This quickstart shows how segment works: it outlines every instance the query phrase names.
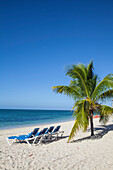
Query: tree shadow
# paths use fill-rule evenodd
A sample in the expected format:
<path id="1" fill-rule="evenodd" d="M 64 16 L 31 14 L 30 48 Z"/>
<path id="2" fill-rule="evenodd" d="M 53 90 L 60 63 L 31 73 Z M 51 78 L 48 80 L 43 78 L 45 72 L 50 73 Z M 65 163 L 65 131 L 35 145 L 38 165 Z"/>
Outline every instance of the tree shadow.
<path id="1" fill-rule="evenodd" d="M 94 127 L 94 132 L 98 132 L 93 136 L 89 136 L 74 140 L 69 143 L 76 143 L 81 142 L 85 140 L 91 140 L 100 139 L 110 131 L 113 131 L 113 124 L 109 124 L 111 125 L 99 125 L 99 127 L 95 128 Z M 49 144 L 48 143 L 56 142 L 55 141 L 61 140 L 65 138 L 68 138 L 69 136 L 70 135 L 66 136 L 58 137 L 58 138 L 54 140 L 49 140 L 41 143 Z M 21 143 L 25 143 L 28 144 L 24 141 L 18 141 L 20 142 L 15 142 L 15 144 L 19 143 L 23 144 Z M 32 144 L 32 141 L 29 141 L 30 144 Z M 86 130 L 89 132 L 90 132 L 90 129 Z"/>
<path id="2" fill-rule="evenodd" d="M 100 125 L 100 127 L 98 128 L 94 128 L 94 132 L 97 131 L 97 133 L 93 136 L 88 136 L 80 139 L 74 140 L 70 143 L 74 143 L 73 142 L 75 143 L 80 142 L 86 140 L 91 140 L 100 139 L 110 131 L 113 131 L 113 124 L 109 124 L 111 125 Z M 90 131 L 90 129 L 87 130 Z M 99 132 L 98 133 L 98 131 L 99 131 Z"/>

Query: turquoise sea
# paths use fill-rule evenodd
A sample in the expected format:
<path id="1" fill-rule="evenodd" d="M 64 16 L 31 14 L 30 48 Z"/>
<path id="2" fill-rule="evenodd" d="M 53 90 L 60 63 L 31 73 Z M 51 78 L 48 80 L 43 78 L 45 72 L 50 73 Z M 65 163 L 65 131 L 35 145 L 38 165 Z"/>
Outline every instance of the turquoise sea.
<path id="1" fill-rule="evenodd" d="M 62 110 L 28 110 L 12 109 L 0 109 L 0 129 L 6 129 L 18 127 L 27 126 L 42 124 L 47 124 L 52 123 L 65 121 L 72 120 L 74 119 L 72 115 L 73 113 L 72 111 Z"/>

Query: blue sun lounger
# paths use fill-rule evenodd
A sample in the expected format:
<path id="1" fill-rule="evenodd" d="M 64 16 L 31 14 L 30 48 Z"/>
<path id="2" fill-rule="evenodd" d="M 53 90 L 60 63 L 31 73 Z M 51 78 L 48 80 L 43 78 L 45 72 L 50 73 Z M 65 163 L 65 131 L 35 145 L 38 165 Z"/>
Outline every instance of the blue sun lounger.
<path id="1" fill-rule="evenodd" d="M 61 126 L 57 126 L 51 134 L 52 135 L 54 135 L 58 133 Z"/>
<path id="2" fill-rule="evenodd" d="M 45 133 L 44 135 L 47 135 L 53 131 L 54 127 L 55 126 L 51 126 Z"/>
<path id="3" fill-rule="evenodd" d="M 33 139 L 34 139 L 33 144 L 36 142 L 37 144 L 39 142 L 40 138 L 45 134 L 48 129 L 49 128 L 45 128 L 39 132 L 35 135 Z M 37 142 L 37 141 L 38 141 L 38 142 Z"/>
<path id="4" fill-rule="evenodd" d="M 19 141 L 25 141 L 29 144 L 30 144 L 29 141 L 33 139 L 33 138 L 37 133 L 39 129 L 40 128 L 35 128 L 32 132 L 27 135 L 11 136 L 6 138 L 7 141 L 9 145 L 12 145 L 14 142 Z M 10 144 L 9 140 L 13 140 L 12 141 Z"/>
<path id="5" fill-rule="evenodd" d="M 58 139 L 59 135 L 60 133 L 62 138 L 64 131 L 59 131 L 61 127 L 60 125 L 56 127 L 50 135 L 50 139 Z"/>
<path id="6" fill-rule="evenodd" d="M 48 142 L 54 140 L 54 139 L 57 140 L 59 136 L 60 137 L 59 135 L 60 133 L 61 137 L 62 137 L 62 135 L 63 135 L 64 131 L 59 131 L 60 130 L 61 126 L 58 126 L 54 129 L 54 126 L 52 126 L 46 132 L 40 139 L 38 143 L 38 144 L 43 142 Z M 54 129 L 54 130 L 53 130 Z"/>
<path id="7" fill-rule="evenodd" d="M 39 143 L 41 143 L 43 141 L 47 141 L 50 135 L 54 128 L 54 126 L 51 126 L 42 136 L 40 139 Z"/>

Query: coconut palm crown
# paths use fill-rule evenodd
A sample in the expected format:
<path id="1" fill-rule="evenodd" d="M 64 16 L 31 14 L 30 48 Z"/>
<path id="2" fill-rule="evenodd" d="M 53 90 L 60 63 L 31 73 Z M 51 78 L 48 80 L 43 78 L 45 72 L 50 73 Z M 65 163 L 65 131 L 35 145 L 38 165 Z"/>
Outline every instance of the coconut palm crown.
<path id="1" fill-rule="evenodd" d="M 75 102 L 73 108 L 74 110 L 73 115 L 75 118 L 75 122 L 68 139 L 68 143 L 71 140 L 80 128 L 85 132 L 89 126 L 89 122 L 90 122 L 91 130 L 91 136 L 95 135 L 94 134 L 93 121 L 93 116 L 94 112 L 96 112 L 100 113 L 100 121 L 104 123 L 108 122 L 109 117 L 113 112 L 113 108 L 110 108 L 112 107 L 106 105 L 102 105 L 101 102 L 105 102 L 106 100 L 111 99 L 113 98 L 113 74 L 109 74 L 101 81 L 100 82 L 98 77 L 94 72 L 93 65 L 93 61 L 86 66 L 82 64 L 68 66 L 67 71 L 67 75 L 72 79 L 70 82 L 69 86 L 67 86 L 61 85 L 52 87 L 55 92 L 70 96 L 74 99 Z"/>

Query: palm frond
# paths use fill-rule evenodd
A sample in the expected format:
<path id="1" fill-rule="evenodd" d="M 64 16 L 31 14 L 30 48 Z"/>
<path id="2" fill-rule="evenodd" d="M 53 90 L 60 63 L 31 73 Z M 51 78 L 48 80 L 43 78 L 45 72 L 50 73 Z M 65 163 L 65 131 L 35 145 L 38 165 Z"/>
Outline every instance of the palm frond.
<path id="1" fill-rule="evenodd" d="M 98 99 L 102 100 L 100 101 L 105 101 L 113 98 L 113 90 L 111 89 L 107 91 L 106 91 L 99 96 Z"/>
<path id="2" fill-rule="evenodd" d="M 93 60 L 88 64 L 87 69 L 87 80 L 92 79 L 94 75 L 93 68 L 94 70 L 93 65 Z"/>
<path id="3" fill-rule="evenodd" d="M 83 98 L 82 97 L 76 89 L 75 91 L 75 88 L 67 86 L 63 86 L 62 85 L 58 86 L 55 86 L 51 88 L 57 93 L 62 93 L 60 94 L 64 93 L 64 95 L 66 95 L 74 97 L 75 101 L 77 99 Z"/>
<path id="4" fill-rule="evenodd" d="M 79 126 L 77 121 L 76 119 L 72 129 L 68 139 L 68 142 L 72 139 L 79 129 Z"/>
<path id="5" fill-rule="evenodd" d="M 113 88 L 113 74 L 110 74 L 106 76 L 96 87 L 92 95 L 92 99 L 96 101 L 102 93 L 103 93 L 111 88 L 112 90 Z"/>
<path id="6" fill-rule="evenodd" d="M 79 66 L 75 65 L 71 65 L 73 66 L 69 67 L 66 75 L 70 76 L 72 78 L 75 80 L 77 80 L 78 84 L 78 85 L 84 93 L 85 96 L 89 96 L 88 89 L 86 88 L 88 88 L 86 83 L 87 77 L 87 73 L 85 67 L 82 66 L 84 65 L 77 65 Z"/>
<path id="7" fill-rule="evenodd" d="M 87 112 L 85 112 L 89 110 L 86 110 L 86 105 L 87 107 L 86 102 L 86 100 L 84 100 L 82 104 L 82 115 L 83 125 L 82 123 L 83 128 L 83 132 L 85 132 L 87 129 L 89 124 Z"/>
<path id="8" fill-rule="evenodd" d="M 84 74 L 85 80 L 87 80 L 87 67 L 85 67 L 85 65 L 81 63 L 81 64 L 78 65 L 78 68 L 80 68 Z"/>
<path id="9" fill-rule="evenodd" d="M 111 106 L 101 105 L 100 109 L 99 107 L 100 116 L 100 120 L 99 121 L 105 124 L 109 119 L 109 116 L 113 114 L 113 108 L 109 107 Z"/>
<path id="10" fill-rule="evenodd" d="M 82 129 L 84 133 L 88 127 L 89 123 L 88 114 L 87 113 L 88 109 L 86 112 L 86 100 L 79 100 L 81 101 L 77 101 L 75 106 L 75 110 L 74 111 L 73 116 L 76 117 L 76 120 L 71 132 L 69 137 L 68 142 L 71 140 L 71 137 L 72 139 L 77 132 L 77 130 Z"/>

